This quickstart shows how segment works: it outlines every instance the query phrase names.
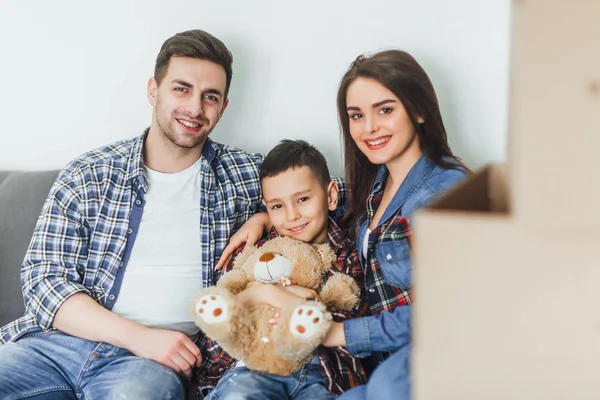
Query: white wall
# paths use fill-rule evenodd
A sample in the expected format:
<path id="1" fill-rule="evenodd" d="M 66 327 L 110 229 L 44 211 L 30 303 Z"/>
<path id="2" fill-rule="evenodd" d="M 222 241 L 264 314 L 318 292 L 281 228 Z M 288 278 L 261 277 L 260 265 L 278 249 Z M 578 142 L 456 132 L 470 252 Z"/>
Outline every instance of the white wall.
<path id="1" fill-rule="evenodd" d="M 333 174 L 342 172 L 335 99 L 338 82 L 350 62 L 360 53 L 386 48 L 399 48 L 412 52 L 429 74 L 437 90 L 454 151 L 474 168 L 488 161 L 505 159 L 510 11 L 510 0 L 379 0 L 375 1 L 339 0 L 268 1 L 124 0 L 87 1 L 83 0 L 0 0 L 0 169 L 38 169 L 59 168 L 81 153 L 106 143 L 136 135 L 149 124 L 151 109 L 146 99 L 146 82 L 153 71 L 154 59 L 163 41 L 176 32 L 193 28 L 205 29 L 224 41 L 234 53 L 234 73 L 229 109 L 212 135 L 213 139 L 253 151 L 266 152 L 282 138 L 304 138 L 320 147 L 329 159 Z"/>

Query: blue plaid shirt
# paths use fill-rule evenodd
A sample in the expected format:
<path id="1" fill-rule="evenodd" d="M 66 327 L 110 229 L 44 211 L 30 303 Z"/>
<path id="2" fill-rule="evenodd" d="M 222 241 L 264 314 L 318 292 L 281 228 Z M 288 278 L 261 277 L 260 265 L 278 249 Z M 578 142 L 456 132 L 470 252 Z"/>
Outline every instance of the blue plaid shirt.
<path id="1" fill-rule="evenodd" d="M 54 318 L 60 306 L 72 295 L 79 292 L 86 293 L 107 309 L 113 309 L 140 223 L 144 205 L 144 195 L 149 187 L 142 154 L 145 134 L 137 138 L 121 141 L 87 153 L 73 161 L 60 173 L 51 189 L 38 221 L 21 270 L 21 281 L 26 309 L 24 316 L 0 329 L 0 344 L 16 340 L 27 333 L 51 329 Z M 201 171 L 200 222 L 203 286 L 214 285 L 218 277 L 213 268 L 227 243 L 229 236 L 260 208 L 261 197 L 259 168 L 263 158 L 260 154 L 251 154 L 212 141 L 208 138 L 201 157 Z"/>

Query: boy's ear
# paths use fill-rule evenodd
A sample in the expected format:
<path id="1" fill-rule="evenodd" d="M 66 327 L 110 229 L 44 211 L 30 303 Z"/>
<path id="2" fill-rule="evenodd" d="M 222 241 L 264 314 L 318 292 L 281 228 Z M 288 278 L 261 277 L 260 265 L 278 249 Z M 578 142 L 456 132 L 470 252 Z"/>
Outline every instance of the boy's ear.
<path id="1" fill-rule="evenodd" d="M 335 181 L 331 181 L 328 186 L 327 188 L 327 192 L 328 206 L 329 211 L 334 211 L 337 209 L 338 203 L 338 195 L 339 189 L 337 184 Z"/>

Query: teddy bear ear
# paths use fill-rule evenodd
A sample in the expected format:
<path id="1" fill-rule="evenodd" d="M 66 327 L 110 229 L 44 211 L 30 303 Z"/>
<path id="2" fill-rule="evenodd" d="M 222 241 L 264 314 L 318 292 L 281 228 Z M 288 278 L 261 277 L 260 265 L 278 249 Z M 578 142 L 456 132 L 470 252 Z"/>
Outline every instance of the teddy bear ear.
<path id="1" fill-rule="evenodd" d="M 336 256 L 331 247 L 327 244 L 313 244 L 313 246 L 317 251 L 319 254 L 321 259 L 324 266 L 329 266 L 332 262 L 336 260 Z"/>

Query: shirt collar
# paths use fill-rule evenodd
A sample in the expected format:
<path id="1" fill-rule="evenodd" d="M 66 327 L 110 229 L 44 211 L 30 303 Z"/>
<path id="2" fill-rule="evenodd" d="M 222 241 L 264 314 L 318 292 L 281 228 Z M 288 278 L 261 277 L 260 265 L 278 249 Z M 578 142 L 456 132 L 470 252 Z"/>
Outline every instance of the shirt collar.
<path id="1" fill-rule="evenodd" d="M 135 140 L 132 147 L 130 155 L 130 162 L 128 168 L 127 180 L 140 186 L 141 186 L 145 193 L 148 189 L 148 180 L 143 158 L 143 149 L 145 140 L 149 131 L 148 127 L 142 135 Z"/>
<path id="2" fill-rule="evenodd" d="M 146 128 L 143 134 L 134 141 L 130 155 L 131 162 L 129 164 L 127 180 L 129 181 L 136 182 L 147 194 L 148 188 L 148 179 L 146 169 L 143 158 L 143 151 L 146 139 L 150 128 Z M 221 150 L 219 146 L 208 137 L 203 147 L 202 155 L 210 165 L 217 158 Z"/>

